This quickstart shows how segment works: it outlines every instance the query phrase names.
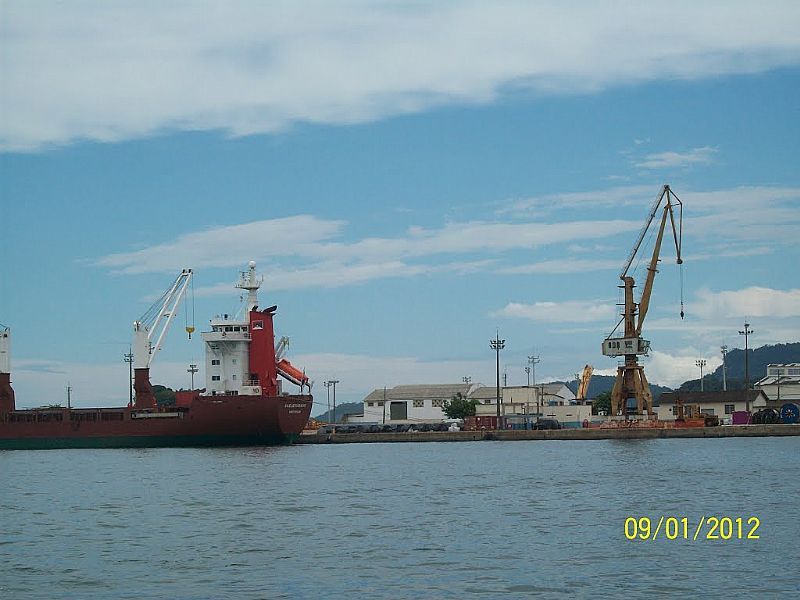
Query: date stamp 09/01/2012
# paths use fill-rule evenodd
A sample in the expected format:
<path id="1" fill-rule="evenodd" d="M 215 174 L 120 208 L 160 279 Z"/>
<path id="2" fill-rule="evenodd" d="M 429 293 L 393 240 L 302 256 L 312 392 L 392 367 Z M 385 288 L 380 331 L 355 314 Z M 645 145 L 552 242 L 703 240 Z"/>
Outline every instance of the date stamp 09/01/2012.
<path id="1" fill-rule="evenodd" d="M 760 539 L 758 532 L 761 523 L 759 518 L 754 516 L 745 517 L 741 516 L 730 517 L 710 516 L 702 515 L 696 524 L 687 517 L 671 516 L 662 516 L 657 520 L 646 516 L 638 517 L 630 516 L 625 519 L 624 526 L 624 533 L 627 540 L 634 541 L 641 541 L 661 539 L 673 540 L 680 539 L 696 541 L 701 540 L 756 540 Z"/>

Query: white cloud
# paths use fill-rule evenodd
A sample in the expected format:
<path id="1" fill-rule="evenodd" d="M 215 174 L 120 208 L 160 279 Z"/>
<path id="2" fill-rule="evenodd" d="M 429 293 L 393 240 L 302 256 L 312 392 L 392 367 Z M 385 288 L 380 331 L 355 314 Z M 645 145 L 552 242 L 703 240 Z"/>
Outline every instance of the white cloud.
<path id="1" fill-rule="evenodd" d="M 551 302 L 547 301 L 528 304 L 513 302 L 509 302 L 504 308 L 490 313 L 491 317 L 522 318 L 534 321 L 555 322 L 586 322 L 603 321 L 610 322 L 614 320 L 616 309 L 612 301 L 596 300 L 592 301 L 573 300 L 561 302 Z"/>
<path id="2" fill-rule="evenodd" d="M 0 31 L 3 89 L 0 99 L 0 149 L 21 150 L 84 139 L 114 141 L 154 134 L 163 130 L 221 130 L 233 136 L 279 131 L 297 123 L 351 124 L 457 103 L 487 103 L 507 88 L 524 88 L 540 93 L 569 93 L 599 90 L 615 85 L 662 79 L 692 79 L 723 74 L 757 72 L 799 62 L 800 40 L 796 34 L 800 7 L 793 1 L 702 3 L 686 1 L 608 6 L 591 2 L 553 3 L 504 2 L 476 3 L 273 2 L 260 4 L 239 0 L 222 4 L 114 2 L 53 3 L 4 2 Z M 657 22 L 671 25 L 659 30 L 657 42 L 652 33 Z"/>
<path id="3" fill-rule="evenodd" d="M 620 261 L 612 259 L 596 259 L 569 258 L 565 259 L 557 259 L 542 261 L 531 264 L 499 269 L 498 272 L 502 274 L 523 274 L 530 273 L 551 274 L 574 273 L 584 273 L 592 271 L 615 269 L 620 269 Z"/>
<path id="4" fill-rule="evenodd" d="M 386 238 L 367 238 L 350 242 L 332 241 L 343 233 L 344 221 L 324 221 L 311 216 L 302 215 L 215 228 L 180 235 L 175 241 L 151 246 L 135 251 L 110 254 L 96 260 L 94 264 L 127 274 L 170 272 L 184 268 L 231 267 L 250 259 L 275 261 L 276 256 L 305 261 L 301 266 L 283 266 L 272 282 L 282 289 L 319 285 L 327 287 L 360 282 L 379 277 L 416 275 L 441 270 L 472 272 L 493 263 L 488 259 L 431 265 L 409 262 L 442 254 L 498 253 L 572 241 L 606 237 L 638 228 L 638 223 L 618 220 L 547 223 L 491 223 L 478 221 L 447 224 L 439 229 L 410 228 L 404 237 Z"/>
<path id="5" fill-rule="evenodd" d="M 373 237 L 346 241 L 347 223 L 341 220 L 327 220 L 308 215 L 263 220 L 184 233 L 174 240 L 131 251 L 110 254 L 95 260 L 93 264 L 126 274 L 175 271 L 187 267 L 198 269 L 241 266 L 245 260 L 268 261 L 273 267 L 266 283 L 273 289 L 336 287 L 390 277 L 410 277 L 444 272 L 471 273 L 489 270 L 506 275 L 526 273 L 557 274 L 616 269 L 621 266 L 624 252 L 612 245 L 623 235 L 640 229 L 641 220 L 584 220 L 586 207 L 612 218 L 616 207 L 637 205 L 643 216 L 654 195 L 651 186 L 632 186 L 594 192 L 567 193 L 515 202 L 503 212 L 511 222 L 468 221 L 447 223 L 439 227 L 411 227 L 402 235 L 395 237 Z M 687 266 L 702 260 L 754 256 L 774 252 L 776 244 L 796 245 L 800 214 L 795 205 L 800 198 L 800 188 L 743 187 L 724 190 L 680 193 L 685 205 L 683 254 Z M 514 264 L 499 264 L 500 257 L 514 251 L 532 251 L 542 246 L 565 246 L 561 258 Z M 518 222 L 537 206 L 547 206 L 554 211 L 550 219 Z M 198 294 L 230 293 L 229 283 L 198 289 Z M 580 208 L 576 221 L 561 209 L 570 207 Z M 459 260 L 441 261 L 445 255 L 457 256 Z M 617 253 L 608 259 L 600 254 Z M 646 247 L 639 253 L 645 256 L 649 251 Z M 716 233 L 726 231 L 723 239 Z"/>
<path id="6" fill-rule="evenodd" d="M 501 215 L 510 214 L 518 216 L 546 213 L 573 208 L 584 210 L 590 209 L 595 210 L 604 208 L 623 207 L 634 207 L 639 206 L 645 209 L 661 192 L 660 188 L 644 185 L 635 186 L 620 186 L 607 189 L 579 192 L 566 192 L 513 200 L 507 205 L 496 212 Z"/>
<path id="7" fill-rule="evenodd" d="M 700 371 L 695 361 L 700 358 L 706 359 L 707 363 L 704 368 L 704 375 L 711 373 L 721 364 L 721 358 L 710 349 L 700 349 L 688 348 L 683 354 L 677 355 L 656 351 L 651 351 L 650 356 L 644 360 L 645 372 L 649 382 L 674 388 L 689 380 L 700 378 Z"/>
<path id="8" fill-rule="evenodd" d="M 680 168 L 698 164 L 708 164 L 712 162 L 718 151 L 715 147 L 703 146 L 683 153 L 672 151 L 650 154 L 645 156 L 644 160 L 635 164 L 638 168 L 651 169 Z"/>
<path id="9" fill-rule="evenodd" d="M 154 245 L 135 251 L 111 254 L 98 259 L 95 264 L 124 273 L 169 272 L 185 268 L 238 266 L 245 260 L 291 256 L 311 253 L 311 248 L 317 248 L 320 241 L 327 240 L 339 234 L 345 221 L 328 221 L 305 215 L 257 221 L 236 225 L 211 228 L 204 231 L 181 234 L 175 241 Z"/>
<path id="10" fill-rule="evenodd" d="M 689 307 L 700 316 L 708 318 L 717 317 L 730 317 L 743 318 L 755 317 L 784 318 L 800 316 L 800 289 L 780 290 L 761 287 L 749 287 L 744 289 L 716 292 L 706 289 L 698 291 L 696 300 Z"/>

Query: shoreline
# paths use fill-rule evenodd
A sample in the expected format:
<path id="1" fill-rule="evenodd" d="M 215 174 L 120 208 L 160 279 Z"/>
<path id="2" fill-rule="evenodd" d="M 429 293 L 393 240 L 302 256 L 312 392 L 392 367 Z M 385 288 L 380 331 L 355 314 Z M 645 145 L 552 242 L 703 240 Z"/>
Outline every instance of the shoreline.
<path id="1" fill-rule="evenodd" d="M 707 438 L 752 437 L 773 437 L 800 436 L 800 424 L 789 425 L 783 424 L 766 424 L 764 425 L 750 425 L 680 428 L 603 429 L 596 428 L 549 430 L 492 430 L 480 431 L 396 433 L 356 433 L 317 435 L 302 435 L 293 443 L 298 444 L 383 443 L 421 442 L 507 441 L 540 440 L 599 440 L 624 439 Z"/>

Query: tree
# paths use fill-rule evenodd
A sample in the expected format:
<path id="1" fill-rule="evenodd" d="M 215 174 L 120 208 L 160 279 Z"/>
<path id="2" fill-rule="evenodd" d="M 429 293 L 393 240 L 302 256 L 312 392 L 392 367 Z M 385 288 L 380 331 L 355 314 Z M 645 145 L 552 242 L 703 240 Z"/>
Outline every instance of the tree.
<path id="1" fill-rule="evenodd" d="M 152 386 L 153 391 L 157 405 L 160 406 L 173 406 L 176 402 L 176 396 L 174 391 L 170 388 L 157 384 Z"/>
<path id="2" fill-rule="evenodd" d="M 595 415 L 599 414 L 599 412 L 603 412 L 607 415 L 610 414 L 611 406 L 611 391 L 606 391 L 598 395 L 592 403 L 592 413 Z"/>
<path id="3" fill-rule="evenodd" d="M 447 417 L 453 419 L 463 419 L 469 416 L 475 415 L 475 408 L 479 403 L 479 401 L 475 399 L 468 399 L 459 392 L 455 395 L 449 401 L 445 401 L 442 407 L 442 410 Z"/>

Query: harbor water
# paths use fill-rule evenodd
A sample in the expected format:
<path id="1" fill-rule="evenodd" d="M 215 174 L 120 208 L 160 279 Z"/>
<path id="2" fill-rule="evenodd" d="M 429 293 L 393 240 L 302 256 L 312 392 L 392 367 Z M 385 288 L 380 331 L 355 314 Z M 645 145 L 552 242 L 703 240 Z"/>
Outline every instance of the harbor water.
<path id="1" fill-rule="evenodd" d="M 224 449 L 0 451 L 0 599 L 28 599 L 383 598 L 672 597 L 800 596 L 800 518 L 800 438 L 766 438 L 362 444 Z M 690 537 L 701 516 L 759 518 L 758 539 L 711 539 Z M 626 539 L 626 517 L 650 517 L 654 524 L 662 517 L 688 518 L 690 538 Z"/>

